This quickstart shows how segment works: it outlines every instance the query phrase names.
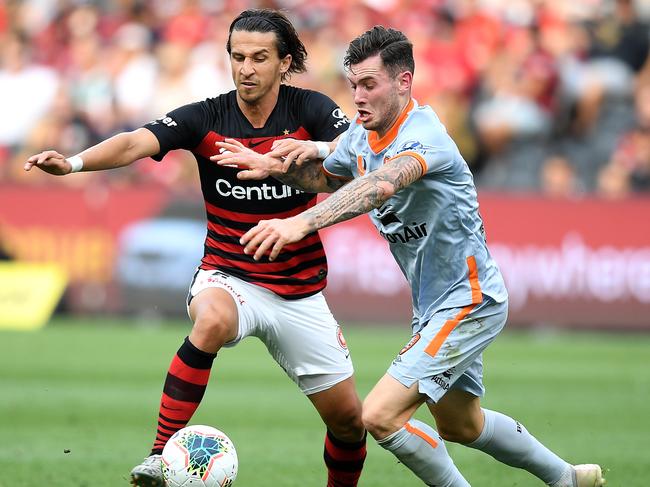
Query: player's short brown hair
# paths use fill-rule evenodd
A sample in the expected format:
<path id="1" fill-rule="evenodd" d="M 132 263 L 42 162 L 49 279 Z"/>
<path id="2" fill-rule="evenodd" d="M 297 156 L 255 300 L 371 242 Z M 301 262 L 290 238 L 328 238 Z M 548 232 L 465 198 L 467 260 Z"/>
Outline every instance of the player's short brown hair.
<path id="1" fill-rule="evenodd" d="M 391 76 L 395 76 L 401 72 L 406 71 L 414 73 L 415 67 L 412 44 L 406 36 L 400 31 L 379 25 L 377 25 L 351 41 L 348 47 L 344 60 L 344 65 L 347 70 L 352 65 L 358 64 L 366 59 L 375 55 L 379 54 L 383 64 Z"/>

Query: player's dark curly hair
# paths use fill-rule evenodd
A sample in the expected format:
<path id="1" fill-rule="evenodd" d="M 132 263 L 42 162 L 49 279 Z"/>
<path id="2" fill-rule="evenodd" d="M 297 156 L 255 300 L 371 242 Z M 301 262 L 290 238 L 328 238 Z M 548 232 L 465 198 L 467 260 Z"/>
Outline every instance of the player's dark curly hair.
<path id="1" fill-rule="evenodd" d="M 240 31 L 257 32 L 274 32 L 276 35 L 276 46 L 280 60 L 289 54 L 292 56 L 291 64 L 287 72 L 283 74 L 282 80 L 290 78 L 291 73 L 301 73 L 306 71 L 306 64 L 307 52 L 294 27 L 288 18 L 282 13 L 278 11 L 270 9 L 250 9 L 242 12 L 232 22 L 229 29 L 229 34 L 226 46 L 227 52 L 231 54 L 231 38 L 232 32 L 236 30 Z"/>
<path id="2" fill-rule="evenodd" d="M 379 54 L 383 64 L 390 75 L 394 77 L 401 72 L 406 71 L 414 73 L 415 67 L 412 44 L 401 31 L 379 25 L 372 28 L 350 42 L 344 60 L 344 67 L 349 70 L 351 66 L 359 63 L 375 55 Z"/>

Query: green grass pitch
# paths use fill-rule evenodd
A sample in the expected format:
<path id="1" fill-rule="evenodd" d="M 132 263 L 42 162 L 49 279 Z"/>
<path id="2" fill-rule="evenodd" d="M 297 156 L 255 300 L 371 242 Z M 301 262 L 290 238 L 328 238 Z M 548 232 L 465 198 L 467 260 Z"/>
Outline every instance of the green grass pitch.
<path id="1" fill-rule="evenodd" d="M 55 318 L 43 331 L 25 333 L 0 330 L 0 487 L 111 487 L 128 485 L 128 471 L 147 453 L 153 438 L 161 385 L 169 362 L 189 327 L 185 322 L 153 327 L 125 319 L 89 320 Z M 485 353 L 487 395 L 482 404 L 515 417 L 548 446 L 573 463 L 599 462 L 605 469 L 609 487 L 648 486 L 650 471 L 648 440 L 650 436 L 650 336 L 603 334 L 536 334 L 506 331 Z M 236 348 L 221 352 L 215 365 L 206 397 L 192 422 L 209 424 L 224 430 L 235 441 L 240 461 L 237 487 L 321 487 L 326 485 L 321 446 L 325 431 L 315 410 L 271 359 L 260 341 L 249 339 Z M 360 394 L 364 397 L 408 338 L 407 325 L 389 328 L 349 326 L 345 334 L 354 357 Z M 483 454 L 451 443 L 448 449 L 469 481 L 476 487 L 519 487 L 543 485 L 529 474 L 502 465 Z M 369 452 L 360 487 L 406 487 L 423 485 L 389 454 L 369 440 Z M 421 410 L 417 417 L 430 421 L 427 411 Z"/>

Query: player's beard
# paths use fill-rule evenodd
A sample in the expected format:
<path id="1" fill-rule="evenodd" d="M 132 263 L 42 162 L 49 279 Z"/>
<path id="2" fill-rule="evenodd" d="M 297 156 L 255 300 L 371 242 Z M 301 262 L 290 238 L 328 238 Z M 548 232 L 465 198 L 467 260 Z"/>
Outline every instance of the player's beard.
<path id="1" fill-rule="evenodd" d="M 237 90 L 239 98 L 246 104 L 249 105 L 256 105 L 263 96 L 265 94 L 261 92 L 257 90 L 252 92 L 244 89 L 239 89 Z"/>
<path id="2" fill-rule="evenodd" d="M 375 131 L 384 136 L 397 120 L 402 110 L 401 101 L 397 94 L 392 94 L 389 99 L 385 103 L 381 105 L 381 111 L 375 113 L 375 119 L 372 124 L 376 127 L 364 127 Z"/>
<path id="3" fill-rule="evenodd" d="M 237 87 L 237 91 L 239 99 L 245 104 L 252 107 L 259 105 L 269 94 L 273 89 L 273 85 L 269 86 L 269 85 L 264 86 L 259 84 L 252 90 L 247 90 L 242 87 Z"/>

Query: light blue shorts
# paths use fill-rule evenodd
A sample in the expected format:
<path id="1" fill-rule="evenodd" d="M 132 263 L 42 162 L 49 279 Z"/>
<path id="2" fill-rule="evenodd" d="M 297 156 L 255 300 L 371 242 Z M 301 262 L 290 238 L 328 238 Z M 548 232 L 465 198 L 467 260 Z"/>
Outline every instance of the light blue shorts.
<path id="1" fill-rule="evenodd" d="M 480 397 L 484 395 L 482 352 L 496 337 L 505 325 L 508 311 L 508 302 L 498 303 L 485 295 L 483 302 L 462 308 L 440 309 L 425 325 L 415 324 L 412 338 L 393 361 L 387 372 L 406 387 L 410 387 L 417 381 L 419 392 L 427 396 L 429 402 L 437 402 L 450 388 L 459 389 Z"/>

